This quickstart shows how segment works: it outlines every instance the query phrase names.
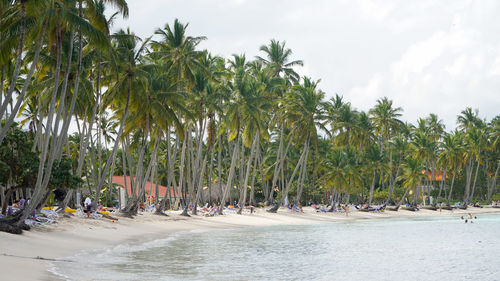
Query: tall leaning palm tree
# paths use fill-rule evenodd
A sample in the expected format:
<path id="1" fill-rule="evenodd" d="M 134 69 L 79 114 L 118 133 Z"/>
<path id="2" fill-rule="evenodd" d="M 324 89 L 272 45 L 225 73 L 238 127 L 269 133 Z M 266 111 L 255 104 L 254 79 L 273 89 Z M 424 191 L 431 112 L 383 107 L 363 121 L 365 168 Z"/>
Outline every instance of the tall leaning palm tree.
<path id="1" fill-rule="evenodd" d="M 113 45 L 113 53 L 112 57 L 115 70 L 107 79 L 113 79 L 103 99 L 105 105 L 109 105 L 116 110 L 117 113 L 121 115 L 119 128 L 116 138 L 117 140 L 121 138 L 124 131 L 129 109 L 131 99 L 145 91 L 151 74 L 151 66 L 141 62 L 143 53 L 145 52 L 149 40 L 147 39 L 140 44 L 141 39 L 129 31 L 120 30 L 112 35 Z M 100 190 L 104 184 L 108 172 L 111 164 L 114 161 L 120 141 L 115 141 L 111 155 L 104 166 L 103 171 L 96 186 L 96 190 Z M 98 193 L 97 191 L 95 201 L 98 202 Z"/>
<path id="2" fill-rule="evenodd" d="M 398 118 L 401 117 L 402 107 L 393 107 L 393 101 L 388 99 L 389 98 L 385 97 L 376 101 L 377 103 L 374 108 L 369 111 L 371 119 L 375 129 L 375 134 L 378 138 L 378 142 L 381 153 L 386 152 L 388 153 L 389 161 L 389 186 L 392 190 L 396 180 L 393 175 L 393 151 L 389 141 L 393 135 L 395 135 L 402 126 L 403 128 L 403 122 Z"/>
<path id="3" fill-rule="evenodd" d="M 155 30 L 155 34 L 160 36 L 161 40 L 152 42 L 151 46 L 152 50 L 152 55 L 157 63 L 163 68 L 165 75 L 173 78 L 179 94 L 184 93 L 190 93 L 195 82 L 196 73 L 205 70 L 199 59 L 203 56 L 203 52 L 197 50 L 196 48 L 200 42 L 207 38 L 202 36 L 196 37 L 188 36 L 186 31 L 189 24 L 184 24 L 175 18 L 173 25 L 166 24 L 164 28 Z M 186 202 L 186 196 L 187 192 L 183 187 L 187 188 L 184 171 L 182 171 L 179 180 L 179 185 L 184 192 L 182 193 L 184 197 L 184 202 Z M 192 115 L 179 112 L 178 116 L 186 123 L 192 119 Z M 198 169 L 202 157 L 197 157 L 196 164 Z M 184 149 L 181 153 L 181 158 L 184 159 L 184 153 L 189 153 Z M 201 141 L 200 139 L 196 148 L 200 149 Z M 183 141 L 183 147 L 187 146 L 185 138 Z M 186 128 L 188 135 L 191 128 Z M 184 165 L 182 165 L 181 170 L 184 170 Z M 201 154 L 196 155 L 201 156 Z"/>
<path id="4" fill-rule="evenodd" d="M 309 77 L 304 77 L 303 84 L 294 86 L 291 92 L 288 93 L 283 100 L 283 108 L 286 117 L 290 124 L 293 136 L 296 141 L 304 143 L 302 153 L 288 182 L 284 192 L 283 201 L 287 196 L 297 171 L 301 168 L 299 174 L 301 181 L 297 183 L 297 193 L 296 200 L 300 202 L 307 166 L 308 156 L 311 144 L 317 146 L 318 133 L 317 130 L 324 115 L 323 112 L 326 104 L 323 100 L 325 93 L 317 88 L 318 81 L 312 81 Z"/>
<path id="5" fill-rule="evenodd" d="M 272 181 L 271 196 L 269 196 L 269 202 L 273 200 L 272 193 L 280 174 L 283 175 L 284 165 L 286 154 L 283 146 L 285 134 L 284 136 L 285 122 L 284 115 L 280 114 L 282 105 L 281 100 L 289 89 L 292 83 L 297 83 L 300 77 L 293 68 L 295 66 L 302 66 L 303 62 L 300 60 L 292 60 L 291 57 L 293 53 L 291 49 L 287 48 L 285 42 L 281 42 L 273 39 L 268 45 L 263 45 L 260 47 L 260 51 L 264 52 L 265 56 L 257 56 L 257 60 L 263 63 L 264 66 L 269 69 L 274 77 L 280 80 L 275 82 L 271 92 L 272 93 L 271 98 L 276 101 L 275 106 L 274 123 L 278 123 L 279 137 L 279 144 Z M 281 181 L 283 185 L 285 181 L 283 177 Z"/>
<path id="6" fill-rule="evenodd" d="M 406 187 L 405 192 L 396 206 L 395 210 L 398 210 L 403 203 L 410 188 L 415 196 L 416 192 L 416 188 L 421 185 L 423 180 L 425 176 L 422 172 L 422 165 L 420 160 L 412 157 L 408 157 L 405 162 L 402 166 L 402 175 L 397 179 L 402 181 L 403 186 Z M 418 198 L 414 197 L 412 204 L 413 206 L 417 206 L 416 205 Z"/>
<path id="7" fill-rule="evenodd" d="M 458 174 L 463 165 L 463 153 L 464 149 L 463 144 L 462 133 L 459 131 L 455 131 L 445 135 L 441 144 L 441 151 L 438 157 L 438 161 L 439 165 L 444 167 L 444 172 L 442 180 L 446 182 L 446 172 L 448 168 L 452 172 L 452 177 L 449 192 L 447 198 L 447 203 L 449 207 L 457 172 Z"/>

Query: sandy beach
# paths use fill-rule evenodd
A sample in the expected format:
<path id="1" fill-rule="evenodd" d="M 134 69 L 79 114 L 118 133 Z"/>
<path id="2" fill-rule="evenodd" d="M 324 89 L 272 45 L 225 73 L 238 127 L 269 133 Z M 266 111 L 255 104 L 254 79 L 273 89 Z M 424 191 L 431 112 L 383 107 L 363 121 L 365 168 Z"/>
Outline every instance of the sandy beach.
<path id="1" fill-rule="evenodd" d="M 178 212 L 169 212 L 169 217 L 156 216 L 149 213 L 143 213 L 132 219 L 120 217 L 118 221 L 113 221 L 106 219 L 97 220 L 77 217 L 62 218 L 55 224 L 38 227 L 19 235 L 0 233 L 0 270 L 2 274 L 2 280 L 58 280 L 59 278 L 48 271 L 49 265 L 47 260 L 37 259 L 38 256 L 47 259 L 61 259 L 83 250 L 107 248 L 123 243 L 146 241 L 157 238 L 163 238 L 172 233 L 186 231 L 280 225 L 308 224 L 345 221 L 350 220 L 402 218 L 409 217 L 448 216 L 459 217 L 468 213 L 479 215 L 487 213 L 500 213 L 500 209 L 488 208 L 471 208 L 467 210 L 441 211 L 421 210 L 417 212 L 401 210 L 397 212 L 369 213 L 352 210 L 347 217 L 342 213 L 317 213 L 311 208 L 304 208 L 304 213 L 292 212 L 283 208 L 276 214 L 267 213 L 264 209 L 259 209 L 253 214 L 247 213 L 240 215 L 229 212 L 222 216 L 211 217 L 197 216 L 186 217 L 180 216 Z"/>

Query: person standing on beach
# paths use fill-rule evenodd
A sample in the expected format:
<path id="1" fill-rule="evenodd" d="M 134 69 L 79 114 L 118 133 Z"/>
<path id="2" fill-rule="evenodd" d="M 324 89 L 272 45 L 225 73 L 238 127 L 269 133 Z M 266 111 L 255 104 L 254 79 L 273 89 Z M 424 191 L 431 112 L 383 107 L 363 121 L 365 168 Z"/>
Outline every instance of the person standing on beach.
<path id="1" fill-rule="evenodd" d="M 91 199 L 87 196 L 84 202 L 84 203 L 86 210 L 88 219 L 90 216 L 91 211 L 92 203 Z"/>
<path id="2" fill-rule="evenodd" d="M 348 216 L 349 210 L 349 206 L 347 203 L 344 207 L 345 212 L 346 216 Z"/>

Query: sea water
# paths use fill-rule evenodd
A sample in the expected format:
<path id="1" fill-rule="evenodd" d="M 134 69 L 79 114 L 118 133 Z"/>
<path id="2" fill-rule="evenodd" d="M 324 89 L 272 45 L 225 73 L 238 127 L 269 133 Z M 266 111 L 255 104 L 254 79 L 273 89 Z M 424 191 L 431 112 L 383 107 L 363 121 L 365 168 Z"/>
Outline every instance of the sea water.
<path id="1" fill-rule="evenodd" d="M 68 280 L 282 280 L 472 280 L 500 280 L 500 215 L 483 215 L 466 224 L 458 217 L 441 217 L 410 219 L 384 219 L 302 225 L 261 227 L 178 233 L 165 238 L 140 244 L 125 244 L 106 250 L 83 252 L 69 258 L 74 262 L 54 262 L 52 272 Z"/>

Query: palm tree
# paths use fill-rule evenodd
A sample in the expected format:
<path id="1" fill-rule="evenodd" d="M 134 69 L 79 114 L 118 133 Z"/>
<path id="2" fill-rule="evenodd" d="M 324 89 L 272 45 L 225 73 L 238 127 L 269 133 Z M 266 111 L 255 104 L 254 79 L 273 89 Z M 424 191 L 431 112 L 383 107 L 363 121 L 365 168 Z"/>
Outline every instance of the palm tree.
<path id="1" fill-rule="evenodd" d="M 285 122 L 283 113 L 280 109 L 282 106 L 282 99 L 286 91 L 290 88 L 291 82 L 297 83 L 300 77 L 293 68 L 296 65 L 302 66 L 304 63 L 300 60 L 295 60 L 291 61 L 292 50 L 287 48 L 285 42 L 280 42 L 273 39 L 268 45 L 261 45 L 260 50 L 265 53 L 265 58 L 257 56 L 258 61 L 262 62 L 270 71 L 275 78 L 271 91 L 272 95 L 271 98 L 276 101 L 275 106 L 275 113 L 273 117 L 274 121 L 271 123 L 279 123 L 278 127 L 280 131 L 279 136 L 279 145 L 275 163 L 270 195 L 268 199 L 268 204 L 273 200 L 273 192 L 277 181 L 281 173 L 281 181 L 283 186 L 285 181 L 283 177 L 284 165 L 287 152 L 285 151 L 283 146 L 284 140 Z"/>
<path id="2" fill-rule="evenodd" d="M 323 174 L 320 179 L 321 183 L 322 182 L 334 193 L 340 194 L 342 190 L 346 187 L 348 183 L 346 174 L 347 172 L 346 165 L 347 167 L 347 159 L 346 155 L 342 149 L 338 148 L 339 149 L 331 149 L 327 154 L 321 165 Z M 335 205 L 333 193 L 332 195 L 331 210 L 333 211 Z"/>
<path id="3" fill-rule="evenodd" d="M 486 171 L 488 176 L 487 183 L 488 181 L 487 190 L 487 200 L 490 201 L 495 190 L 498 174 L 500 170 L 500 116 L 495 116 L 497 117 L 493 118 L 488 127 L 489 137 L 489 142 L 487 146 L 489 153 L 491 161 L 491 170 L 488 170 L 487 166 L 489 162 L 486 160 Z M 496 168 L 494 167 L 496 162 Z"/>
<path id="4" fill-rule="evenodd" d="M 404 193 L 399 202 L 396 206 L 395 210 L 398 210 L 403 203 L 409 190 L 413 189 L 414 199 L 411 205 L 416 206 L 418 198 L 416 198 L 416 188 L 423 183 L 422 181 L 426 175 L 422 173 L 422 165 L 420 161 L 416 158 L 408 157 L 402 166 L 402 175 L 397 179 L 402 181 L 403 186 L 406 187 L 405 193 Z"/>
<path id="5" fill-rule="evenodd" d="M 301 60 L 297 60 L 289 61 L 292 54 L 292 50 L 285 47 L 286 42 L 282 42 L 272 39 L 269 45 L 263 45 L 260 47 L 260 51 L 264 52 L 267 58 L 263 58 L 259 56 L 256 57 L 273 71 L 276 76 L 280 76 L 286 79 L 290 79 L 296 83 L 300 77 L 293 68 L 295 66 L 303 66 L 303 62 Z"/>
<path id="6" fill-rule="evenodd" d="M 113 45 L 113 56 L 115 67 L 115 73 L 111 74 L 115 80 L 110 86 L 104 96 L 104 105 L 111 104 L 116 109 L 116 113 L 121 115 L 120 120 L 120 126 L 117 134 L 116 139 L 120 139 L 124 130 L 128 114 L 131 99 L 138 100 L 139 95 L 146 90 L 150 76 L 152 66 L 150 65 L 141 63 L 141 55 L 144 53 L 149 40 L 145 40 L 140 46 L 136 45 L 142 40 L 128 30 L 120 30 L 112 35 Z M 95 201 L 98 202 L 99 191 L 102 187 L 104 183 L 111 164 L 115 158 L 119 144 L 116 140 L 111 155 L 108 159 L 103 169 L 103 172 L 96 186 L 96 196 Z"/>
<path id="7" fill-rule="evenodd" d="M 392 148 L 389 142 L 391 135 L 393 135 L 403 126 L 403 122 L 398 119 L 401 116 L 402 108 L 399 107 L 393 108 L 393 102 L 386 97 L 378 100 L 374 108 L 369 111 L 375 130 L 375 134 L 378 138 L 378 142 L 381 152 L 388 151 L 389 163 L 389 187 L 392 189 L 396 179 L 393 175 L 393 153 Z M 384 180 L 381 185 L 384 186 Z"/>
<path id="8" fill-rule="evenodd" d="M 453 173 L 447 201 L 449 207 L 455 180 L 457 174 L 462 167 L 464 161 L 463 158 L 463 150 L 464 152 L 462 133 L 459 131 L 454 131 L 453 133 L 445 135 L 441 144 L 441 151 L 438 158 L 438 161 L 441 166 L 445 167 L 445 172 L 442 179 L 444 181 L 446 181 L 446 169 L 450 169 Z"/>
<path id="9" fill-rule="evenodd" d="M 189 93 L 194 85 L 196 73 L 205 70 L 201 64 L 200 59 L 204 53 L 196 50 L 197 45 L 206 38 L 201 36 L 197 37 L 187 36 L 186 31 L 189 24 L 183 24 L 175 19 L 173 25 L 166 24 L 164 28 L 155 30 L 155 34 L 161 36 L 161 40 L 152 42 L 151 47 L 153 51 L 152 55 L 165 71 L 166 76 L 173 77 L 176 84 L 178 93 Z M 193 118 L 185 110 L 184 114 L 179 116 L 186 121 Z M 201 156 L 198 152 L 196 162 L 197 168 L 194 172 L 198 175 L 198 170 Z M 184 188 L 186 182 L 181 176 L 179 183 L 181 189 Z M 199 139 L 196 147 L 201 150 L 201 139 Z M 202 130 L 201 126 L 197 130 Z M 190 128 L 187 128 L 189 133 Z M 181 174 L 184 178 L 184 173 Z M 185 197 L 186 191 L 183 194 Z"/>
<path id="10" fill-rule="evenodd" d="M 288 182 L 284 193 L 283 200 L 287 198 L 290 187 L 293 181 L 298 168 L 301 167 L 302 169 L 301 173 L 305 174 L 309 150 L 312 141 L 315 147 L 318 137 L 317 128 L 322 120 L 320 119 L 324 116 L 323 111 L 326 104 L 323 100 L 325 94 L 320 90 L 316 89 L 318 81 L 314 82 L 310 78 L 304 77 L 304 81 L 302 85 L 297 85 L 292 88 L 292 91 L 287 94 L 283 100 L 283 109 L 286 117 L 290 124 L 293 135 L 297 142 L 304 142 L 304 147 L 300 158 Z M 296 200 L 300 202 L 304 179 L 304 177 L 300 177 L 302 181 L 298 183 L 297 194 Z"/>

